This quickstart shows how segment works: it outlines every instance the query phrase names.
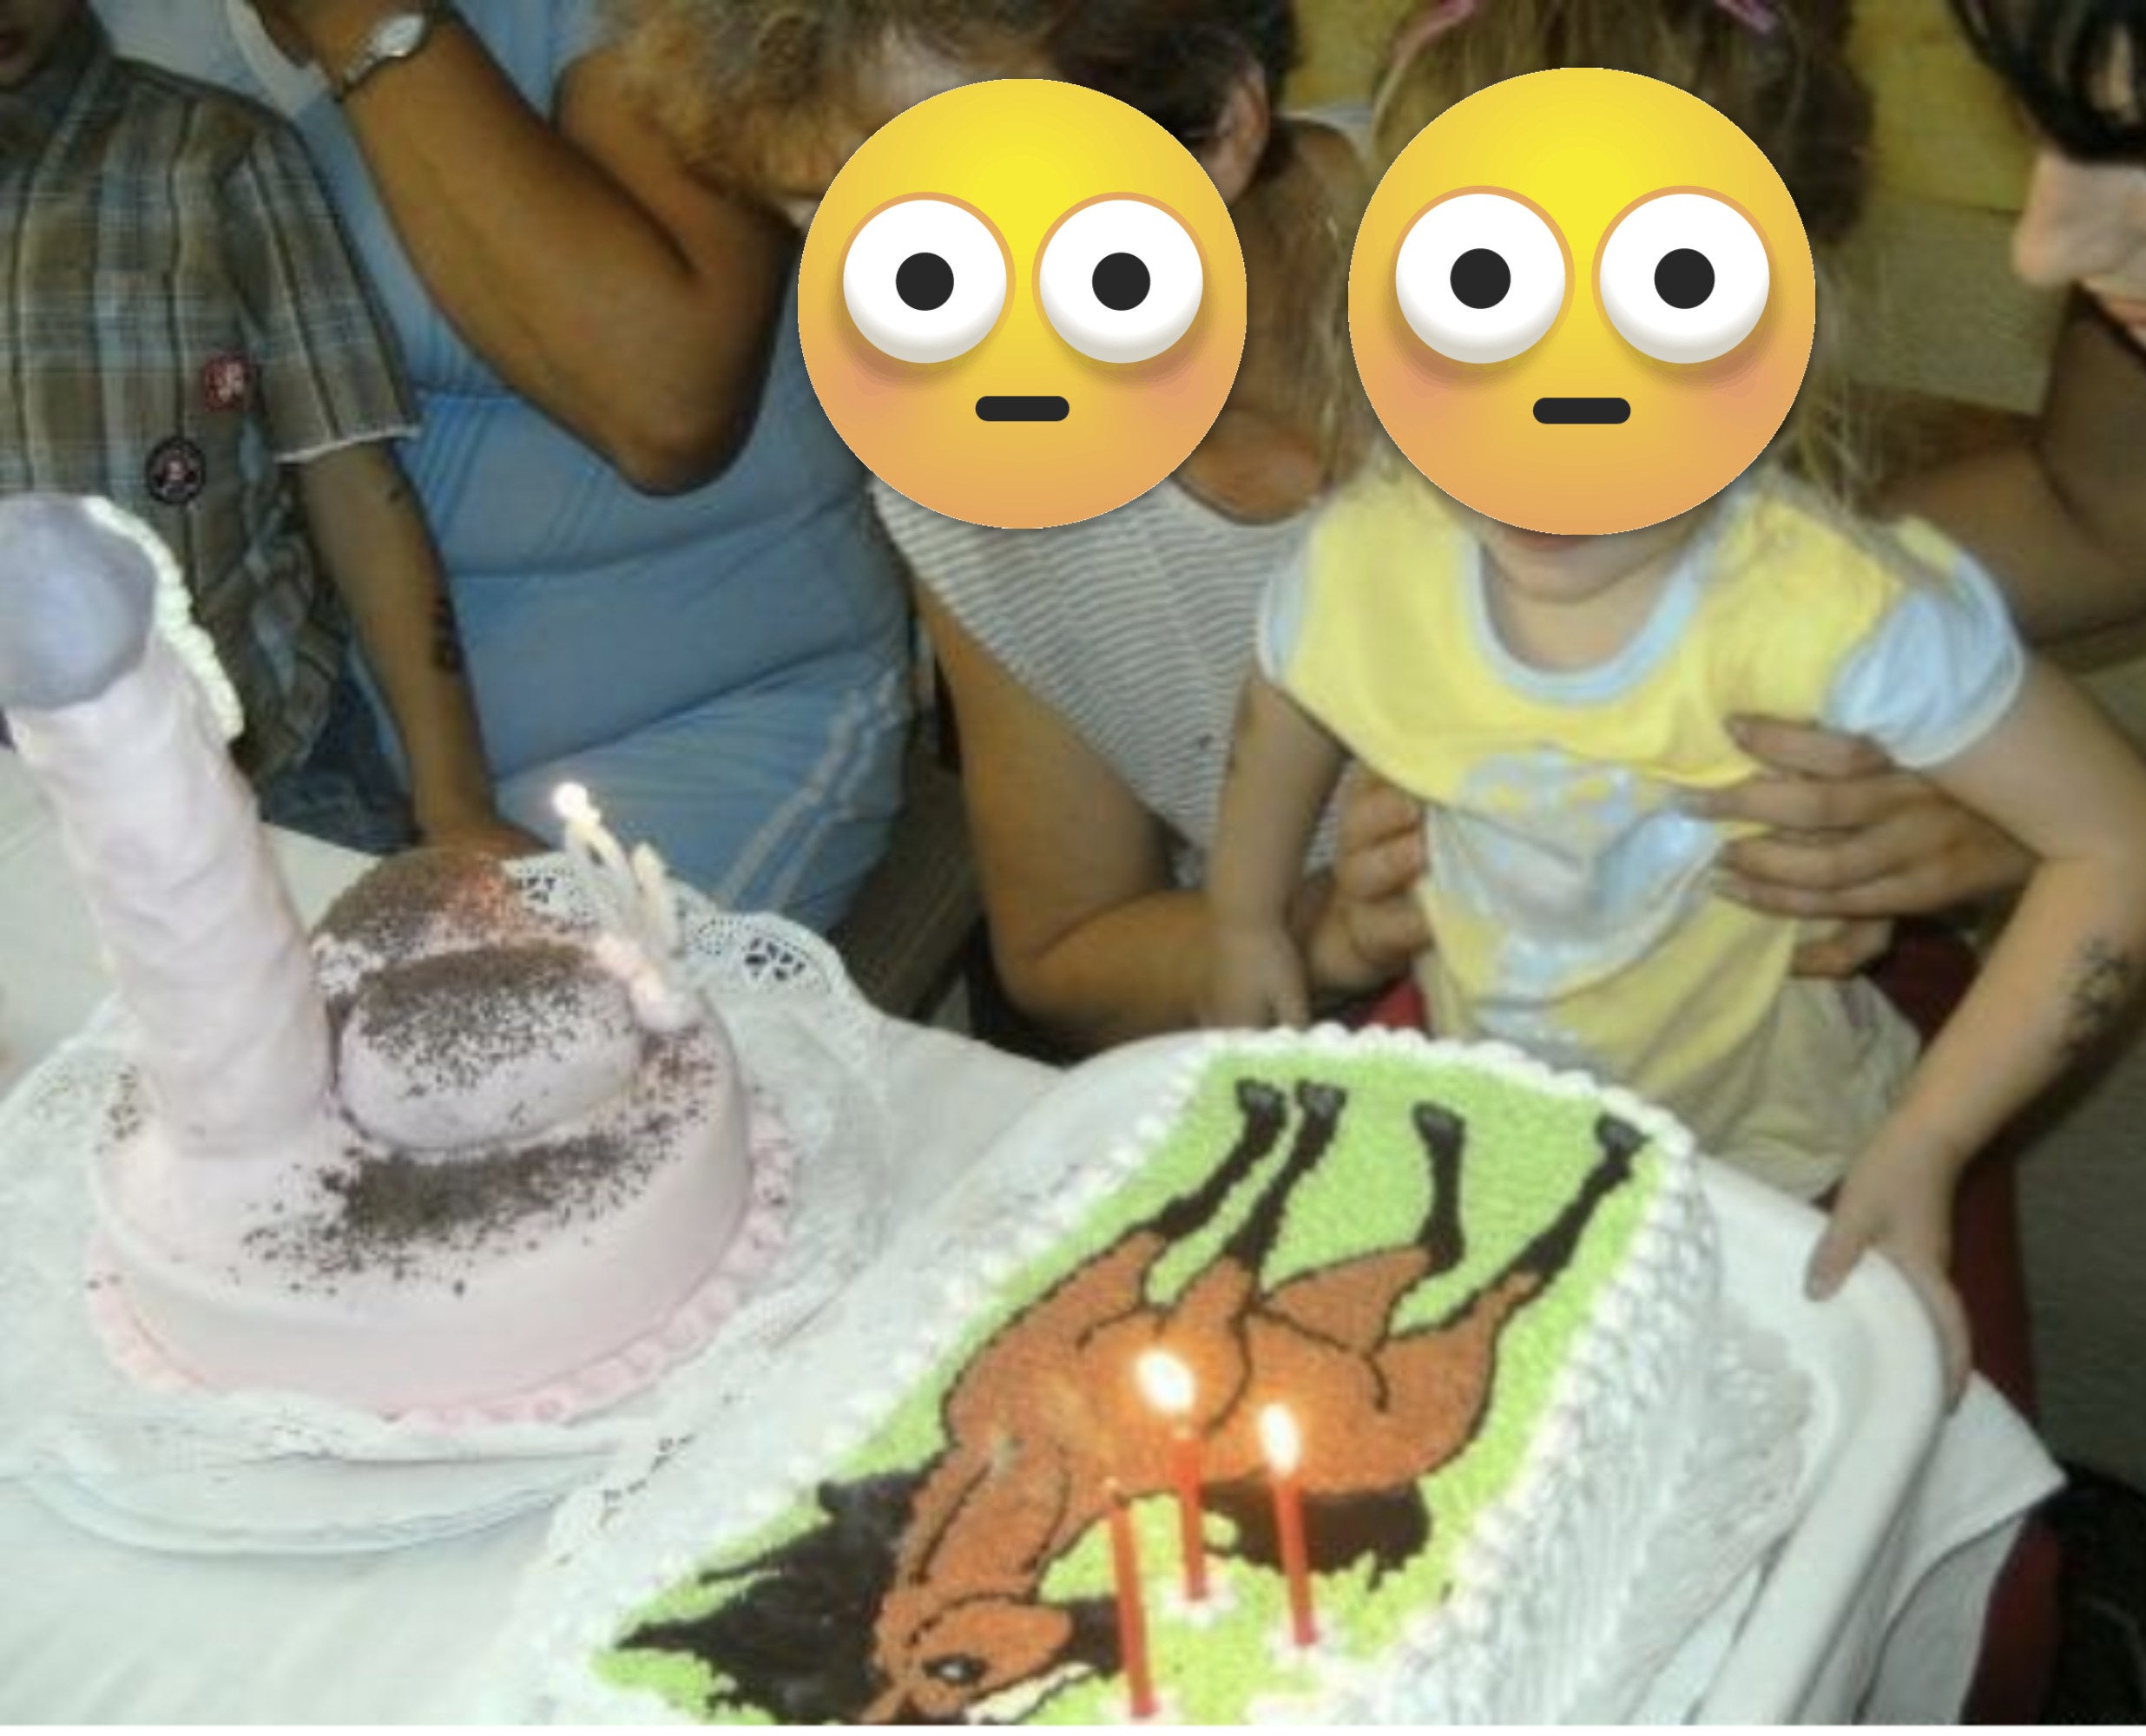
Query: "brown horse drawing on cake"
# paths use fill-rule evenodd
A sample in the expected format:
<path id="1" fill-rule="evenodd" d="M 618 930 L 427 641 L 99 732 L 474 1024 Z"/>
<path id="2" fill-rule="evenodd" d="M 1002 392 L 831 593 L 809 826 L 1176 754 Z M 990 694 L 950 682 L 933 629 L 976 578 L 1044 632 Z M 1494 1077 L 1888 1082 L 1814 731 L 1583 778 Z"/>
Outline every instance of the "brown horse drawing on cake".
<path id="1" fill-rule="evenodd" d="M 1262 1466 L 1255 1419 L 1262 1404 L 1281 1398 L 1308 1424 L 1307 1498 L 1373 1496 L 1411 1486 L 1456 1455 L 1472 1437 L 1490 1400 L 1500 1331 L 1565 1262 L 1599 1203 L 1626 1178 L 1642 1136 L 1611 1116 L 1596 1123 L 1602 1155 L 1567 1207 L 1497 1275 L 1435 1323 L 1393 1330 L 1394 1309 L 1425 1279 L 1456 1266 L 1465 1253 L 1459 1192 L 1465 1128 L 1448 1110 L 1419 1103 L 1412 1119 L 1431 1167 L 1432 1198 L 1414 1239 L 1263 1288 L 1261 1274 L 1296 1187 L 1335 1139 L 1346 1097 L 1336 1085 L 1305 1082 L 1295 1092 L 1300 1115 L 1288 1151 L 1213 1259 L 1164 1304 L 1148 1296 L 1150 1272 L 1175 1246 L 1209 1226 L 1289 1130 L 1289 1101 L 1275 1085 L 1243 1080 L 1236 1091 L 1243 1129 L 1230 1154 L 1201 1185 L 1136 1225 L 1020 1312 L 977 1352 L 943 1403 L 946 1444 L 918 1484 L 873 1631 L 872 1667 L 881 1688 L 862 1715 L 869 1721 L 960 1720 L 1010 1688 L 1041 1683 L 1076 1655 L 1076 1612 L 1040 1595 L 1046 1571 L 1105 1516 L 1112 1482 L 1133 1498 L 1169 1489 L 1167 1432 L 1137 1391 L 1133 1370 L 1142 1350 L 1164 1346 L 1195 1372 L 1205 1484 L 1256 1478 Z"/>

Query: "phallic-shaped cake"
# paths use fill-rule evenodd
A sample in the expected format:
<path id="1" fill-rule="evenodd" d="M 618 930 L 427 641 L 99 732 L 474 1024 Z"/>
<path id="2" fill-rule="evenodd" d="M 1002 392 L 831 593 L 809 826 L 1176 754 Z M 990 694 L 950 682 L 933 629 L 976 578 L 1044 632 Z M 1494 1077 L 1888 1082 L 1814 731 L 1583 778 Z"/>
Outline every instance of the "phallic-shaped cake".
<path id="1" fill-rule="evenodd" d="M 213 654 L 190 627 L 178 575 L 151 532 L 105 503 L 28 495 L 0 504 L 0 699 L 24 763 L 49 797 L 133 1027 L 135 1058 L 90 1161 L 97 1233 L 91 1255 L 91 1313 L 122 1364 L 153 1383 L 301 1390 L 386 1414 L 421 1413 L 447 1423 L 565 1415 L 622 1397 L 705 1339 L 780 1240 L 787 1147 L 755 1134 L 750 1095 L 721 1018 L 679 976 L 626 938 L 539 915 L 499 865 L 476 855 L 429 850 L 380 864 L 343 895 L 309 946 L 223 741 L 235 724 Z"/>
<path id="2" fill-rule="evenodd" d="M 1688 1134 L 1651 1107 L 1499 1048 L 1432 1043 L 1410 1032 L 1212 1038 L 1116 1150 L 1083 1160 L 1059 1210 L 1011 1233 L 1012 1250 L 917 1326 L 915 1353 L 858 1399 L 862 1438 L 726 1488 L 723 1511 L 758 1516 L 620 1599 L 609 1638 L 583 1656 L 578 1714 L 816 1721 L 1537 1721 L 1563 1715 L 1586 1685 L 1668 1502 L 1702 1402 L 1721 1305 L 1719 1253 Z M 1296 1439 L 1294 1465 L 1263 1423 L 1279 1407 Z M 1128 1614 L 1125 1562 L 1142 1563 L 1142 1615 Z M 1277 1483 L 1296 1493 L 1301 1572 Z M 1198 1490 L 1198 1544 L 1186 1543 L 1186 1488 Z M 1142 1383 L 1158 1351 L 1171 1360 L 1168 1386 Z M 1198 1556 L 1209 1583 L 1197 1598 L 1185 1567 Z"/>

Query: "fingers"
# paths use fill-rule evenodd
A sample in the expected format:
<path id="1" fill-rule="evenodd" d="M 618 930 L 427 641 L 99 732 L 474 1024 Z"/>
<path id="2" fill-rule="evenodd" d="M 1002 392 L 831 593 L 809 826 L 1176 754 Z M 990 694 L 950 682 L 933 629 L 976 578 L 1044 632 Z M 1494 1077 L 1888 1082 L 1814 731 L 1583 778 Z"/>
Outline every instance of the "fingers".
<path id="1" fill-rule="evenodd" d="M 1833 832 L 1872 826 L 1893 818 L 1912 805 L 1936 799 L 1932 787 L 1917 774 L 1887 769 L 1842 781 L 1761 773 L 1720 790 L 1696 794 L 1685 804 L 1688 811 L 1706 818 L 1748 822 L 1774 830 L 1803 832 Z"/>
<path id="2" fill-rule="evenodd" d="M 1858 974 L 1864 967 L 1883 955 L 1891 943 L 1893 924 L 1885 919 L 1856 919 L 1841 924 L 1827 935 L 1801 943 L 1792 954 L 1791 969 L 1795 975 L 1811 977 L 1845 978 Z"/>
<path id="3" fill-rule="evenodd" d="M 1956 1407 L 1971 1372 L 1971 1335 L 1964 1306 L 1945 1272 L 1943 1249 L 1925 1247 L 1919 1240 L 1904 1241 L 1897 1232 L 1886 1238 L 1886 1248 L 1932 1320 L 1939 1343 L 1946 1407 Z M 1866 1249 L 1878 1242 L 1879 1224 L 1846 1196 L 1835 1205 L 1806 1268 L 1806 1293 L 1814 1300 L 1827 1300 L 1838 1292 Z"/>
<path id="4" fill-rule="evenodd" d="M 1418 802 L 1394 786 L 1360 766 L 1354 767 L 1344 784 L 1337 825 L 1337 855 L 1344 864 L 1364 852 L 1376 853 L 1390 845 L 1410 842 L 1420 858 L 1422 809 Z"/>
<path id="5" fill-rule="evenodd" d="M 1717 895 L 1754 910 L 1787 917 L 1860 921 L 1945 910 L 1959 901 L 1943 895 L 1951 883 L 1918 869 L 1862 880 L 1803 885 L 1733 871 L 1716 873 L 1713 887 Z"/>
<path id="6" fill-rule="evenodd" d="M 2003 830 L 1962 809 L 1934 802 L 1861 832 L 1809 837 L 1779 835 L 1741 839 L 1724 849 L 1715 889 L 1723 896 L 1757 909 L 1786 915 L 1848 917 L 1902 915 L 1945 911 L 2020 885 L 2034 865 L 2034 857 Z"/>
<path id="7" fill-rule="evenodd" d="M 1797 724 L 1770 718 L 1740 716 L 1729 720 L 1729 733 L 1746 752 L 1775 771 L 1821 779 L 1854 779 L 1887 772 L 1893 763 L 1882 751 L 1865 739 L 1810 725 Z"/>
<path id="8" fill-rule="evenodd" d="M 1389 899 L 1409 892 L 1425 871 L 1425 855 L 1420 828 L 1412 826 L 1408 831 L 1375 843 L 1362 843 L 1352 847 L 1344 840 L 1331 871 L 1339 896 L 1350 902 L 1366 904 Z"/>
<path id="9" fill-rule="evenodd" d="M 1870 1226 L 1857 1215 L 1838 1205 L 1830 1216 L 1806 1267 L 1805 1293 L 1814 1300 L 1824 1300 L 1834 1295 L 1862 1255 L 1871 1239 Z"/>

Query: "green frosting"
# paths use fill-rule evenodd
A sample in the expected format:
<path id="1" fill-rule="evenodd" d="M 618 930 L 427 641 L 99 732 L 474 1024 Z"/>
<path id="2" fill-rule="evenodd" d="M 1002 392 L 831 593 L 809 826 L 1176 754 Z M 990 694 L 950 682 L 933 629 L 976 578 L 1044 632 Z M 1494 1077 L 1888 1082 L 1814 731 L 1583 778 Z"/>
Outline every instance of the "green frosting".
<path id="1" fill-rule="evenodd" d="M 1430 1204 L 1430 1170 L 1409 1122 L 1413 1105 L 1432 1099 L 1459 1115 L 1468 1131 L 1460 1197 L 1467 1255 L 1456 1269 L 1424 1280 L 1396 1310 L 1396 1329 L 1437 1319 L 1498 1273 L 1570 1202 L 1600 1155 L 1594 1132 L 1600 1100 L 1556 1095 L 1458 1055 L 1308 1047 L 1218 1054 L 1146 1162 L 1055 1246 L 983 1301 L 957 1349 L 941 1358 L 859 1450 L 821 1475 L 845 1480 L 925 1465 L 943 1446 L 939 1404 L 974 1348 L 1032 1299 L 1204 1175 L 1239 1136 L 1235 1083 L 1247 1075 L 1287 1087 L 1304 1079 L 1335 1083 L 1349 1094 L 1340 1135 L 1316 1173 L 1299 1184 L 1262 1279 L 1266 1286 L 1411 1238 Z M 1473 1442 L 1418 1484 L 1432 1518 L 1427 1546 L 1373 1585 L 1368 1559 L 1314 1581 L 1322 1652 L 1359 1661 L 1380 1657 L 1418 1615 L 1445 1597 L 1476 1516 L 1511 1486 L 1573 1340 L 1603 1286 L 1617 1269 L 1660 1177 L 1650 1154 L 1642 1154 L 1633 1179 L 1603 1200 L 1559 1280 L 1516 1314 L 1500 1335 L 1491 1404 Z M 1258 1699 L 1317 1693 L 1317 1663 L 1300 1663 L 1285 1643 L 1287 1588 L 1280 1573 L 1237 1559 L 1215 1558 L 1228 1608 L 1196 1623 L 1175 1605 L 1176 1515 L 1171 1499 L 1158 1496 L 1134 1506 L 1147 1581 L 1150 1653 L 1167 1715 L 1182 1722 L 1241 1723 Z M 700 1659 L 620 1645 L 592 1660 L 603 1680 L 653 1692 L 688 1717 L 766 1722 L 714 1700 L 721 1683 Z M 1287 1145 L 1286 1140 L 1213 1225 L 1175 1250 L 1153 1272 L 1149 1295 L 1166 1301 L 1209 1261 Z M 1037 1723 L 1117 1722 L 1126 1716 L 1122 1680 L 1093 1675 L 1066 1687 L 1031 1715 Z M 1102 1526 L 1051 1567 L 1043 1595 L 1057 1601 L 1111 1595 L 1111 1568 Z M 617 1632 L 703 1613 L 738 1592 L 735 1581 L 706 1588 L 688 1579 L 633 1611 Z M 811 1528 L 823 1517 L 806 1494 L 778 1520 L 708 1565 L 736 1564 Z M 1307 1464 L 1320 1452 L 1318 1416 L 1300 1415 Z M 1210 1541 L 1227 1543 L 1228 1522 L 1209 1514 Z"/>

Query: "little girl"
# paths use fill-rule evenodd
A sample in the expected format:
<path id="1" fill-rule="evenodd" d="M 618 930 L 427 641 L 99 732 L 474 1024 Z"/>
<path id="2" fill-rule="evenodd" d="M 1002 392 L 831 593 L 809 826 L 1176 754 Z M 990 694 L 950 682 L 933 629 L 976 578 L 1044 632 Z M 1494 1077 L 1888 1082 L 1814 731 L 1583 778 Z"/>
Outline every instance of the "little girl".
<path id="1" fill-rule="evenodd" d="M 1416 967 L 1437 1029 L 1498 1038 L 1629 1085 L 1680 1113 L 1708 1150 L 1805 1199 L 1840 1187 L 1808 1276 L 1827 1294 L 1872 1244 L 1898 1260 L 1937 1321 L 1955 1391 L 1966 1372 L 1965 1323 L 1945 1276 L 1952 1191 L 1964 1164 L 2103 1024 L 2132 984 L 2146 941 L 2146 767 L 2068 685 L 2024 656 L 1988 580 L 1925 527 L 1860 528 L 1767 458 L 1702 507 L 1622 536 L 1542 536 L 1462 509 L 1396 458 L 1350 489 L 1322 515 L 1302 563 L 1270 586 L 1224 799 L 1208 894 L 1214 942 L 1206 1013 L 1213 1023 L 1303 1019 L 1303 972 L 1282 923 L 1307 828 L 1348 753 L 1424 799 L 1430 867 L 1420 891 L 1436 940 Z M 1744 713 L 1804 716 L 1873 740 L 2032 847 L 2042 865 L 1972 994 L 1919 1064 L 1907 1028 L 1866 984 L 1792 978 L 1795 926 L 1713 896 L 1709 866 L 1723 838 L 1693 799 L 1750 773 L 1729 720 Z M 1781 169 L 1815 242 L 1835 237 L 1853 214 L 1860 112 L 1813 100 L 1837 67 L 1838 35 L 1750 0 L 1498 0 L 1482 10 L 1445 0 L 1386 88 L 1381 120 L 1425 119 L 1476 88 L 1550 64 L 1600 65 L 1657 76 L 1702 96 L 1744 127 Z"/>

